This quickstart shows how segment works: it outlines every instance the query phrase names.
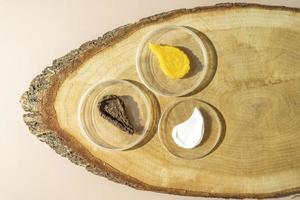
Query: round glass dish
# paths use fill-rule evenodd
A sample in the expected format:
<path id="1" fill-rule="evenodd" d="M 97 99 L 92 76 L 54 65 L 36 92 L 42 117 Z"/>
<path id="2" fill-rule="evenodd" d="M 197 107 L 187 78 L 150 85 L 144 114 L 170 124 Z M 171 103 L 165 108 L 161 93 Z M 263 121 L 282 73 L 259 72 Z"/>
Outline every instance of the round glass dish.
<path id="1" fill-rule="evenodd" d="M 150 33 L 143 38 L 138 48 L 136 56 L 136 64 L 138 75 L 141 80 L 149 89 L 158 94 L 166 96 L 182 96 L 191 93 L 199 87 L 204 79 L 207 72 L 208 58 L 208 53 L 204 43 L 200 37 L 195 32 L 188 28 L 181 26 L 169 25 L 158 29 Z M 164 74 L 160 68 L 158 60 L 148 47 L 149 42 L 164 45 L 174 46 L 179 48 L 186 53 L 190 60 L 191 69 L 187 75 L 180 79 L 170 79 Z"/>
<path id="2" fill-rule="evenodd" d="M 222 133 L 222 124 L 218 114 L 215 109 L 208 104 L 202 101 L 195 99 L 187 99 L 175 103 L 166 109 L 161 118 L 159 124 L 159 136 L 161 141 L 166 149 L 172 154 L 177 157 L 187 159 L 196 159 L 204 157 L 208 154 L 215 148 L 218 143 Z M 172 130 L 177 124 L 181 123 L 186 120 L 190 117 L 195 107 L 197 107 L 202 112 L 204 119 L 204 135 L 202 140 L 199 145 L 192 149 L 186 149 L 179 146 L 175 143 L 172 137 Z"/>
<path id="3" fill-rule="evenodd" d="M 108 80 L 110 81 L 100 82 L 91 87 L 83 96 L 80 103 L 78 111 L 78 118 L 80 127 L 82 132 L 90 142 L 99 147 L 106 150 L 126 150 L 134 147 L 140 143 L 145 138 L 149 131 L 148 131 L 151 126 L 152 118 L 152 105 L 150 100 L 146 94 L 141 89 L 131 82 L 123 80 Z M 128 117 L 134 128 L 134 133 L 130 134 L 123 131 L 102 117 L 98 108 L 98 103 L 102 97 L 107 95 L 117 95 L 123 100 Z"/>

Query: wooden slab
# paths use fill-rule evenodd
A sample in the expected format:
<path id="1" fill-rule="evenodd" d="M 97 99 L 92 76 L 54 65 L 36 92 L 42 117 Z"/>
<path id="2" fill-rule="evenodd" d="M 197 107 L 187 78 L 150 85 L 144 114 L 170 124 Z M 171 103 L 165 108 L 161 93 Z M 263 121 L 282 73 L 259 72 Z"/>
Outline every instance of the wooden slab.
<path id="1" fill-rule="evenodd" d="M 52 66 L 47 68 L 33 80 L 28 91 L 23 94 L 21 102 L 26 113 L 24 118 L 32 133 L 55 150 L 59 154 L 68 158 L 76 164 L 84 166 L 93 173 L 106 177 L 111 180 L 131 186 L 138 189 L 184 195 L 227 197 L 274 197 L 300 192 L 300 30 L 300 9 L 249 4 L 223 4 L 211 7 L 201 7 L 193 9 L 182 9 L 156 15 L 114 30 L 95 40 L 88 42 L 65 56 L 54 61 Z M 201 31 L 210 39 L 216 50 L 218 63 L 215 75 L 206 88 L 193 96 L 210 103 L 223 115 L 226 126 L 225 137 L 217 149 L 205 158 L 197 160 L 182 160 L 171 155 L 163 148 L 157 134 L 147 143 L 141 147 L 130 151 L 111 153 L 100 151 L 85 140 L 78 127 L 76 112 L 81 95 L 95 82 L 113 78 L 139 81 L 135 68 L 135 55 L 137 47 L 142 37 L 149 32 L 167 24 L 185 25 Z M 181 98 L 176 98 L 157 96 L 162 111 L 171 103 Z"/>

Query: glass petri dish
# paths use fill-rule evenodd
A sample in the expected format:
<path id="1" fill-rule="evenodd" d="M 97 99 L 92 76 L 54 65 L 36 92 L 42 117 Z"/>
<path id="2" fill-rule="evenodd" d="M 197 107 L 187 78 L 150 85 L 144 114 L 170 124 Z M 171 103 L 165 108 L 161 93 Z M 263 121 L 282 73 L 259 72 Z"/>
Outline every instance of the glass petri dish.
<path id="1" fill-rule="evenodd" d="M 159 122 L 159 137 L 165 148 L 173 155 L 180 158 L 189 159 L 198 159 L 203 157 L 207 155 L 215 148 L 218 143 L 222 133 L 222 124 L 218 114 L 215 109 L 208 104 L 203 101 L 196 99 L 187 99 L 175 103 L 166 109 L 161 118 Z M 199 145 L 192 149 L 186 149 L 179 146 L 173 141 L 172 134 L 172 130 L 177 124 L 181 123 L 186 120 L 190 117 L 195 107 L 201 110 L 204 118 L 204 125 L 205 129 L 203 138 Z"/>
<path id="2" fill-rule="evenodd" d="M 131 82 L 123 80 L 108 80 L 110 81 L 100 82 L 91 87 L 83 96 L 80 102 L 78 110 L 78 119 L 81 131 L 88 141 L 96 146 L 105 150 L 109 150 L 118 151 L 131 149 L 140 143 L 147 135 L 151 127 L 152 119 L 152 110 L 153 112 L 151 101 L 145 93 L 141 89 Z M 100 116 L 100 113 L 97 105 L 101 98 L 106 95 L 117 95 L 123 100 L 128 117 L 134 128 L 134 132 L 132 135 L 121 130 Z"/>
<path id="3" fill-rule="evenodd" d="M 160 28 L 150 33 L 143 38 L 138 48 L 136 56 L 136 67 L 140 80 L 154 93 L 166 96 L 183 96 L 192 92 L 198 88 L 204 80 L 207 72 L 208 58 L 208 53 L 204 42 L 195 32 L 188 28 L 181 26 L 169 25 Z M 171 79 L 164 75 L 160 68 L 158 60 L 154 54 L 149 50 L 148 46 L 149 42 L 158 44 L 174 46 L 179 48 L 187 54 L 190 60 L 191 66 L 190 72 L 184 77 L 180 79 Z"/>

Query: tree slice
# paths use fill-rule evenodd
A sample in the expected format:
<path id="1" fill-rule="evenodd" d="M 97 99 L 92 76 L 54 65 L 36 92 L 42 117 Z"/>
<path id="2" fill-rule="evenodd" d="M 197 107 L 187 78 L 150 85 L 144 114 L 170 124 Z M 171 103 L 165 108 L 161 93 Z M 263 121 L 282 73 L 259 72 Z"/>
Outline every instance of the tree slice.
<path id="1" fill-rule="evenodd" d="M 79 48 L 56 60 L 31 82 L 29 90 L 22 95 L 21 102 L 26 113 L 24 119 L 31 132 L 61 155 L 70 159 L 73 163 L 83 166 L 92 173 L 106 177 L 111 180 L 139 189 L 183 195 L 218 197 L 274 197 L 300 192 L 300 61 L 300 9 L 249 4 L 223 4 L 211 7 L 200 7 L 192 9 L 182 9 L 159 14 L 116 29 L 95 40 L 85 43 Z M 156 134 L 149 142 L 140 147 L 130 151 L 109 153 L 97 149 L 85 140 L 78 126 L 76 114 L 80 97 L 89 87 L 98 81 L 114 78 L 138 81 L 134 60 L 137 47 L 143 36 L 149 32 L 167 24 L 183 25 L 192 27 L 206 34 L 215 47 L 218 58 L 218 65 L 215 75 L 209 85 L 194 97 L 208 102 L 218 109 L 224 118 L 226 126 L 224 139 L 217 149 L 205 158 L 197 160 L 184 160 L 171 156 L 163 147 Z M 177 98 L 157 96 L 162 111 Z"/>

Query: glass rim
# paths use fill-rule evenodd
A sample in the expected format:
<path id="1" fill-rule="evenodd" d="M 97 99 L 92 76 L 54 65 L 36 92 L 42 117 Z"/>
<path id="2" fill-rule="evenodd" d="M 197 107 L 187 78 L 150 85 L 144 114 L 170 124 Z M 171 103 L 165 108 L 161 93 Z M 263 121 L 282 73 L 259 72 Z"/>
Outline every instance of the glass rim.
<path id="1" fill-rule="evenodd" d="M 213 146 L 203 155 L 198 157 L 192 158 L 182 156 L 175 153 L 170 150 L 165 143 L 165 141 L 163 138 L 162 134 L 167 134 L 162 132 L 162 126 L 163 120 L 165 120 L 167 114 L 169 114 L 169 112 L 179 104 L 184 102 L 187 101 L 196 101 L 200 103 L 202 103 L 208 106 L 208 108 L 212 110 L 217 117 L 217 121 L 221 124 L 221 120 L 218 115 L 217 111 L 207 102 L 203 100 L 196 98 L 186 98 L 184 99 L 178 100 L 168 105 L 164 112 L 162 113 L 158 123 L 158 134 L 160 141 L 163 145 L 163 146 L 169 153 L 177 158 L 179 158 L 189 160 L 194 160 L 203 158 L 210 154 L 214 149 L 217 145 L 221 137 L 222 133 L 220 131 L 218 134 L 218 138 Z"/>
<path id="2" fill-rule="evenodd" d="M 80 132 L 89 143 L 94 145 L 102 150 L 112 152 L 123 151 L 128 150 L 136 146 L 142 142 L 146 137 L 148 133 L 152 118 L 151 114 L 151 107 L 148 103 L 152 105 L 149 99 L 146 95 L 144 91 L 143 91 L 137 86 L 129 81 L 122 79 L 110 79 L 108 80 L 102 80 L 97 82 L 87 89 L 80 99 L 77 111 L 77 120 L 79 123 Z M 82 119 L 81 118 L 81 114 L 83 110 L 84 104 L 86 101 L 90 93 L 100 85 L 109 83 L 113 83 L 115 82 L 125 84 L 134 88 L 140 93 L 146 105 L 147 119 L 145 125 L 145 127 L 142 133 L 140 138 L 139 138 L 133 142 L 123 147 L 111 148 L 106 147 L 97 143 L 84 127 L 84 123 Z"/>
<path id="3" fill-rule="evenodd" d="M 165 96 L 174 97 L 178 97 L 190 94 L 191 93 L 199 87 L 204 80 L 205 79 L 199 79 L 194 86 L 187 90 L 179 93 L 165 93 L 154 87 L 146 81 L 142 72 L 141 67 L 142 66 L 141 57 L 142 51 L 146 44 L 149 39 L 156 34 L 165 29 L 178 29 L 183 31 L 193 36 L 193 38 L 197 41 L 200 46 L 201 50 L 203 54 L 203 59 L 204 57 L 203 64 L 204 67 L 207 71 L 208 63 L 208 51 L 205 45 L 203 40 L 193 31 L 187 27 L 178 25 L 165 25 L 149 33 L 144 37 L 142 39 L 139 45 L 138 46 L 136 54 L 136 69 L 138 76 L 144 85 L 153 92 L 160 95 Z"/>

